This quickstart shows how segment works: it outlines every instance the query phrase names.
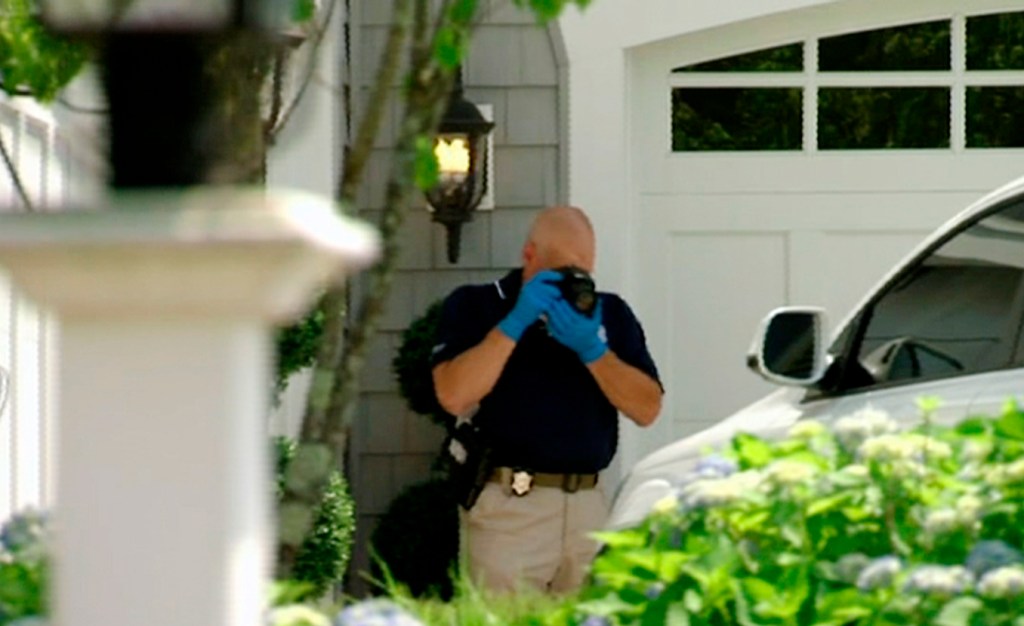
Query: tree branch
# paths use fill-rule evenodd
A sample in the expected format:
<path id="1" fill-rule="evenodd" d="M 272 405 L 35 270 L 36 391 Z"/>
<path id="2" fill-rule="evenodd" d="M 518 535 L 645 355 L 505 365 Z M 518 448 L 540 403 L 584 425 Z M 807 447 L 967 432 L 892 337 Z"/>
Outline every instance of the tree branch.
<path id="1" fill-rule="evenodd" d="M 298 90 L 269 132 L 267 136 L 268 145 L 272 144 L 277 135 L 288 123 L 305 94 L 316 68 L 319 51 L 330 25 L 337 2 L 337 0 L 330 0 L 325 13 L 324 19 L 320 27 L 316 29 L 311 46 L 310 56 Z"/>
<path id="2" fill-rule="evenodd" d="M 359 183 L 371 152 L 400 66 L 400 57 L 410 26 L 410 0 L 395 0 L 394 7 L 395 18 L 391 25 L 378 68 L 378 74 L 368 101 L 365 114 L 360 124 L 351 148 L 346 157 L 339 198 L 343 202 L 354 201 Z"/>
<path id="3" fill-rule="evenodd" d="M 340 369 L 336 374 L 327 413 L 327 428 L 330 433 L 344 432 L 351 421 L 358 402 L 360 387 L 359 375 L 364 364 L 370 341 L 375 335 L 389 294 L 400 250 L 397 237 L 412 197 L 418 192 L 414 180 L 417 140 L 424 135 L 433 135 L 440 123 L 453 81 L 453 72 L 443 70 L 433 57 L 430 42 L 434 39 L 429 29 L 428 0 L 416 0 L 411 51 L 410 80 L 407 95 L 408 99 L 394 153 L 383 210 L 379 225 L 383 245 L 382 258 L 370 271 L 368 292 L 351 328 Z"/>
<path id="4" fill-rule="evenodd" d="M 400 64 L 400 56 L 411 22 L 410 0 L 394 0 L 394 18 L 381 59 L 379 69 L 366 109 L 366 113 L 357 132 L 355 142 L 346 155 L 339 192 L 339 201 L 353 202 L 372 149 Z M 308 395 L 301 436 L 302 441 L 323 441 L 328 431 L 326 416 L 329 409 L 331 389 L 343 352 L 346 299 L 344 286 L 331 289 L 318 305 L 324 316 L 324 334 L 314 367 L 313 382 Z"/>
<path id="5" fill-rule="evenodd" d="M 34 212 L 35 208 L 25 188 L 1 133 L 0 134 L 0 151 L 7 170 L 9 174 L 20 199 L 26 211 L 30 212 Z"/>

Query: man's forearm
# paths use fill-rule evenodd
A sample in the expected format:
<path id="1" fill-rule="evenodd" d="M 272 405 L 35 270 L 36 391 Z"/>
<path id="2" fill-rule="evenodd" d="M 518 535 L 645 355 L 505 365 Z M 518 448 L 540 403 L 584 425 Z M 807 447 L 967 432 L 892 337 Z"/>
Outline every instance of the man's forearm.
<path id="1" fill-rule="evenodd" d="M 662 391 L 660 385 L 652 378 L 641 370 L 624 362 L 609 350 L 600 358 L 587 365 L 602 391 L 608 399 L 618 410 L 640 426 L 646 426 L 654 422 L 661 410 L 662 400 Z"/>
<path id="2" fill-rule="evenodd" d="M 432 372 L 436 393 L 441 406 L 452 415 L 461 416 L 477 405 L 494 387 L 517 343 L 497 329 L 493 329 L 479 344 L 450 360 L 439 364 L 433 368 Z"/>

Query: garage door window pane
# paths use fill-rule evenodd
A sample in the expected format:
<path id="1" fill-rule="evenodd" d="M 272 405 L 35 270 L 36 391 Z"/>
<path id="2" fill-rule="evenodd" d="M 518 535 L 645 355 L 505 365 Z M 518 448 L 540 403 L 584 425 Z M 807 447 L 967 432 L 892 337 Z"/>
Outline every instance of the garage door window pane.
<path id="1" fill-rule="evenodd" d="M 1024 12 L 971 17 L 967 18 L 967 40 L 966 65 L 968 70 L 1015 70 L 1024 69 Z"/>
<path id="2" fill-rule="evenodd" d="M 822 88 L 819 93 L 819 148 L 825 150 L 936 148 L 949 147 L 950 96 L 947 88 Z"/>
<path id="3" fill-rule="evenodd" d="M 672 150 L 677 151 L 717 151 L 798 150 L 802 149 L 802 90 L 798 88 L 679 88 L 672 91 Z"/>
<path id="4" fill-rule="evenodd" d="M 967 148 L 1024 147 L 1024 126 L 1020 121 L 1020 113 L 1024 108 L 1024 87 L 993 87 L 979 88 L 967 88 Z"/>
<path id="5" fill-rule="evenodd" d="M 820 39 L 819 44 L 819 71 L 921 71 L 950 69 L 950 21 L 945 20 L 855 33 Z"/>
<path id="6" fill-rule="evenodd" d="M 693 72 L 799 72 L 803 70 L 803 44 L 799 43 L 748 53 L 676 68 L 672 71 L 676 73 Z"/>
<path id="7" fill-rule="evenodd" d="M 948 242 L 884 296 L 874 308 L 859 355 L 859 361 L 877 384 L 920 378 L 936 378 L 990 370 L 1007 366 L 1011 361 L 1021 321 L 1022 260 L 1024 256 L 1024 212 L 1017 206 L 984 220 Z"/>

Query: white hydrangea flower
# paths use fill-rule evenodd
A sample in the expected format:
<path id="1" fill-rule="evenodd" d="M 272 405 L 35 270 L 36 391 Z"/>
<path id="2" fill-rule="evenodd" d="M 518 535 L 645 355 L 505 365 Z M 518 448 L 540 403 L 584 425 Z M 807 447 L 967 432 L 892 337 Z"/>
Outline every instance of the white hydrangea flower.
<path id="1" fill-rule="evenodd" d="M 868 467 L 862 464 L 856 463 L 852 463 L 842 468 L 840 472 L 851 476 L 857 478 L 865 479 L 870 477 L 870 472 Z"/>
<path id="2" fill-rule="evenodd" d="M 864 441 L 857 449 L 858 458 L 871 461 L 884 462 L 907 461 L 923 461 L 927 458 L 940 459 L 949 459 L 952 455 L 952 449 L 948 444 L 928 436 L 915 433 L 905 434 L 886 434 L 872 437 Z"/>
<path id="3" fill-rule="evenodd" d="M 955 506 L 956 511 L 961 523 L 968 525 L 973 524 L 978 521 L 981 512 L 984 506 L 984 501 L 975 494 L 966 494 L 957 499 Z"/>
<path id="4" fill-rule="evenodd" d="M 974 575 L 963 566 L 924 565 L 917 568 L 912 572 L 905 585 L 906 591 L 947 597 L 968 591 L 974 583 Z"/>
<path id="5" fill-rule="evenodd" d="M 816 477 L 819 473 L 819 468 L 809 463 L 785 459 L 781 459 L 773 462 L 765 469 L 766 478 L 776 484 L 782 486 L 790 486 L 805 483 Z"/>
<path id="6" fill-rule="evenodd" d="M 697 480 L 682 487 L 679 494 L 684 508 L 688 510 L 718 506 L 738 500 L 750 492 L 759 488 L 765 479 L 762 473 L 756 470 L 749 470 L 721 478 L 705 479 Z"/>
<path id="7" fill-rule="evenodd" d="M 842 556 L 835 564 L 835 571 L 840 580 L 849 583 L 855 583 L 863 571 L 872 563 L 872 559 L 863 553 L 853 553 Z"/>
<path id="8" fill-rule="evenodd" d="M 949 507 L 944 507 L 936 510 L 929 511 L 924 520 L 923 525 L 925 533 L 932 536 L 936 536 L 948 533 L 953 531 L 962 526 L 962 519 L 957 510 Z"/>
<path id="9" fill-rule="evenodd" d="M 1007 470 L 1007 465 L 999 464 L 988 467 L 984 471 L 984 482 L 994 486 L 1000 486 L 1006 484 L 1008 481 Z"/>
<path id="10" fill-rule="evenodd" d="M 863 568 L 857 578 L 856 585 L 862 591 L 869 591 L 890 586 L 902 568 L 901 560 L 894 556 L 885 556 L 874 559 Z"/>
<path id="11" fill-rule="evenodd" d="M 969 439 L 964 445 L 961 451 L 961 460 L 966 463 L 979 463 L 984 461 L 990 455 L 994 448 L 993 444 L 989 440 Z"/>
<path id="12" fill-rule="evenodd" d="M 792 425 L 788 432 L 788 437 L 796 439 L 812 439 L 826 432 L 826 428 L 821 422 L 814 420 L 801 420 Z"/>
<path id="13" fill-rule="evenodd" d="M 841 444 L 848 450 L 855 450 L 862 442 L 871 437 L 897 432 L 899 428 L 898 424 L 885 412 L 871 407 L 867 407 L 848 416 L 841 418 L 835 423 L 834 431 Z"/>
<path id="14" fill-rule="evenodd" d="M 658 513 L 667 513 L 676 509 L 679 505 L 679 501 L 678 496 L 674 493 L 670 493 L 655 502 L 652 507 L 652 511 Z"/>
<path id="15" fill-rule="evenodd" d="M 1024 481 L 1024 459 L 1020 459 L 1011 463 L 1005 467 L 1006 477 L 1008 482 L 1019 482 Z"/>
<path id="16" fill-rule="evenodd" d="M 978 593 L 983 597 L 995 599 L 1009 599 L 1024 595 L 1024 566 L 1012 565 L 991 570 L 982 576 L 977 587 Z"/>
<path id="17" fill-rule="evenodd" d="M 303 605 L 288 605 L 270 609 L 267 616 L 267 623 L 271 626 L 330 626 L 330 621 L 326 616 L 310 607 Z"/>

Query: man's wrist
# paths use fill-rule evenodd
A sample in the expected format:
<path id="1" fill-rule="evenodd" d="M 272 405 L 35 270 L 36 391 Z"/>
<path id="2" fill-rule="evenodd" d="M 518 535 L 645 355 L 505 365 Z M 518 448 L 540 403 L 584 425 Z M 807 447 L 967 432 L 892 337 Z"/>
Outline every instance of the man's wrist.
<path id="1" fill-rule="evenodd" d="M 527 327 L 517 320 L 511 318 L 511 316 L 507 316 L 497 324 L 498 330 L 514 341 L 519 342 Z"/>
<path id="2" fill-rule="evenodd" d="M 608 347 L 606 343 L 601 340 L 581 349 L 577 354 L 586 366 L 598 360 L 605 355 L 608 350 Z"/>

